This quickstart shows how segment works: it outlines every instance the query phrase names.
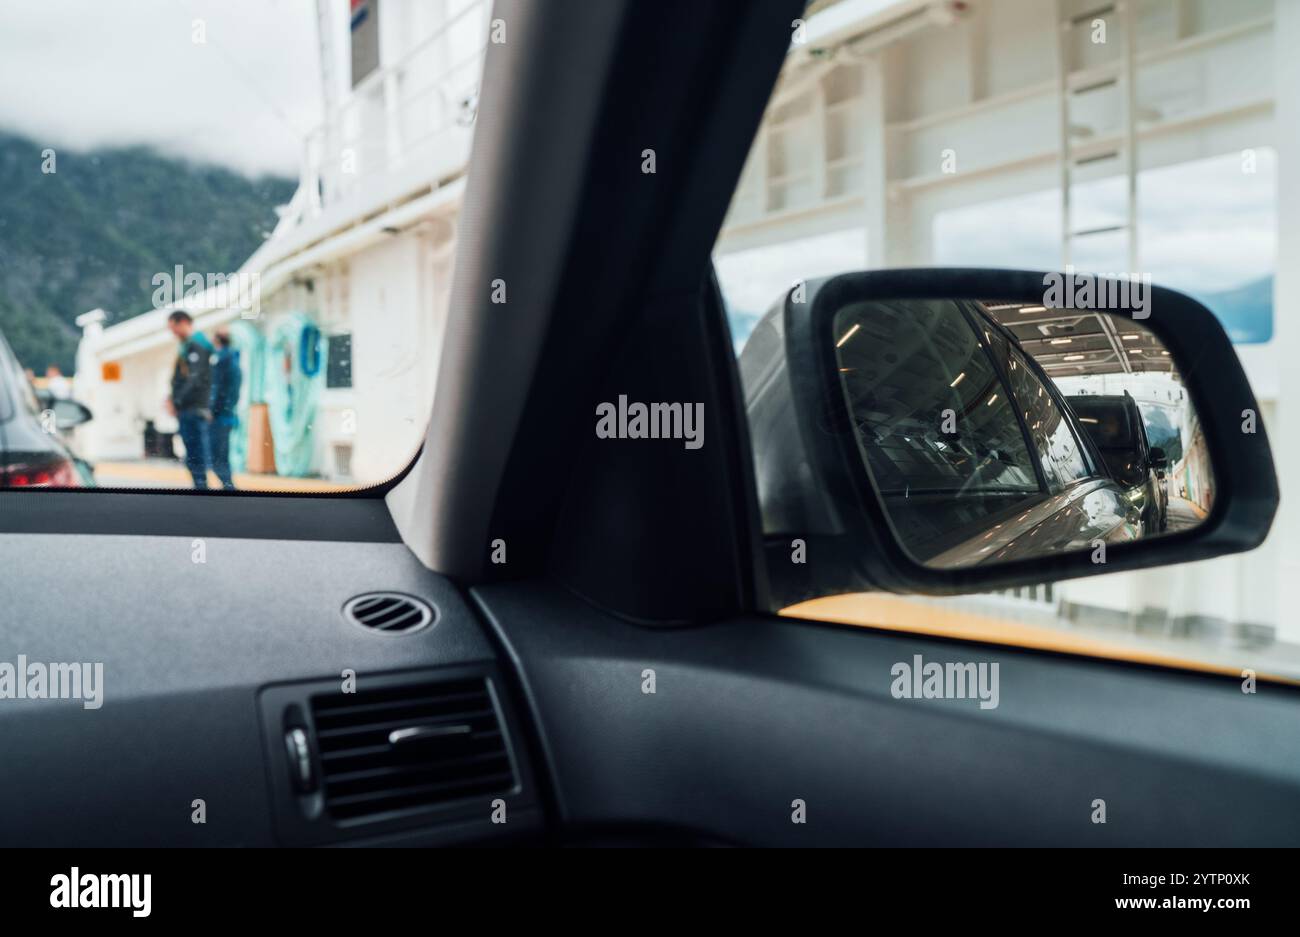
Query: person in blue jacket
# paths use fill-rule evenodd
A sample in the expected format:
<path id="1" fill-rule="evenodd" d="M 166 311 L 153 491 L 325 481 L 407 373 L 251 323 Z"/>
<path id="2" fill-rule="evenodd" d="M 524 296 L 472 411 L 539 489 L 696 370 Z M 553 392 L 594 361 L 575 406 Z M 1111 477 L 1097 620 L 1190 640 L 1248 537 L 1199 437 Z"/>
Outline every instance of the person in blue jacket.
<path id="1" fill-rule="evenodd" d="M 199 490 L 207 490 L 207 472 L 210 456 L 209 448 L 212 347 L 207 338 L 195 330 L 191 316 L 183 310 L 176 310 L 168 317 L 167 326 L 179 343 L 171 381 L 171 394 L 167 401 L 168 412 L 177 417 L 180 435 L 186 449 L 186 464 L 191 474 L 194 487 Z"/>
<path id="2" fill-rule="evenodd" d="M 239 421 L 236 414 L 242 377 L 238 352 L 232 346 L 229 330 L 221 329 L 214 333 L 216 352 L 213 358 L 210 410 L 212 415 L 209 438 L 212 467 L 224 489 L 233 490 L 234 486 L 229 460 L 229 436 Z"/>

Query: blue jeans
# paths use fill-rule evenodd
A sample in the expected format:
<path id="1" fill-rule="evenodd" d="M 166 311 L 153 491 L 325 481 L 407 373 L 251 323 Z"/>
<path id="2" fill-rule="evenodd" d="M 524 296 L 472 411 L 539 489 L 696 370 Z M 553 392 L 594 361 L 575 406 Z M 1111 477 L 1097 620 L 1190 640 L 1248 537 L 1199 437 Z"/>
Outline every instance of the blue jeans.
<path id="1" fill-rule="evenodd" d="M 192 477 L 194 488 L 200 490 L 207 490 L 207 470 L 209 462 L 209 422 L 199 410 L 183 411 L 178 414 L 179 432 L 186 451 L 185 462 Z"/>
<path id="2" fill-rule="evenodd" d="M 212 468 L 222 485 L 223 489 L 233 490 L 234 486 L 229 461 L 229 447 L 230 435 L 234 427 L 233 417 L 216 416 L 209 426 L 209 447 Z"/>

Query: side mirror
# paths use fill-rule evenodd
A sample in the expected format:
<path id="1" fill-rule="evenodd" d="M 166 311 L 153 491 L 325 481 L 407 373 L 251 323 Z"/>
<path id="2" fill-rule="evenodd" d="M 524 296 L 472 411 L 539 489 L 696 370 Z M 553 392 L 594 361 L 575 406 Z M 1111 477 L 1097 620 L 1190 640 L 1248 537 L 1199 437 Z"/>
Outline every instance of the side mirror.
<path id="1" fill-rule="evenodd" d="M 1189 297 L 1144 283 L 1082 275 L 978 270 L 905 270 L 848 274 L 807 283 L 764 315 L 738 362 L 749 420 L 765 540 L 786 555 L 794 538 L 806 541 L 807 562 L 771 564 L 786 571 L 772 587 L 783 603 L 839 592 L 874 590 L 958 594 L 1202 559 L 1252 549 L 1266 536 L 1278 503 L 1277 480 L 1259 409 L 1229 339 L 1213 314 Z M 1165 497 L 1141 472 L 1142 421 L 1137 403 L 1159 408 L 1169 443 L 1181 444 L 1180 468 L 1203 503 Z M 1168 466 L 1166 450 L 1152 447 L 1152 463 Z"/>
<path id="2" fill-rule="evenodd" d="M 1168 465 L 1168 458 L 1163 448 L 1159 447 L 1152 447 L 1149 451 L 1150 462 L 1154 468 L 1161 472 L 1167 469 Z"/>
<path id="3" fill-rule="evenodd" d="M 48 407 L 54 414 L 56 428 L 61 431 L 72 429 L 93 419 L 93 414 L 87 407 L 76 401 L 69 399 L 53 399 L 48 403 Z"/>

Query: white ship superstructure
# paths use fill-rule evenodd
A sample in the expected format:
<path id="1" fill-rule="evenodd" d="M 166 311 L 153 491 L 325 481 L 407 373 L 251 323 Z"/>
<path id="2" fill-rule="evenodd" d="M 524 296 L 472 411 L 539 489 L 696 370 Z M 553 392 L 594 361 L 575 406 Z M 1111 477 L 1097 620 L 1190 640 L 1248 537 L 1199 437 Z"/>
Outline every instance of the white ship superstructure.
<path id="1" fill-rule="evenodd" d="M 280 473 L 316 475 L 342 483 L 367 484 L 385 480 L 417 449 L 428 417 L 451 273 L 457 211 L 463 186 L 489 29 L 489 0 L 318 0 L 323 122 L 304 141 L 300 185 L 272 235 L 238 272 L 258 279 L 257 314 L 214 302 L 213 290 L 106 327 L 102 312 L 82 316 L 84 333 L 78 354 L 77 393 L 97 415 L 79 434 L 78 443 L 90 461 L 141 459 L 145 421 L 165 429 L 170 418 L 162 411 L 176 346 L 164 323 L 175 307 L 190 310 L 201 332 L 230 325 L 245 365 L 244 400 L 270 401 L 273 429 L 282 426 L 297 439 L 275 439 Z M 354 47 L 369 30 L 376 30 L 377 60 L 364 76 L 353 81 Z M 276 401 L 294 394 L 313 411 L 292 425 L 276 409 Z M 304 354 L 301 333 L 319 329 L 320 341 Z M 243 427 L 231 447 L 242 457 Z"/>

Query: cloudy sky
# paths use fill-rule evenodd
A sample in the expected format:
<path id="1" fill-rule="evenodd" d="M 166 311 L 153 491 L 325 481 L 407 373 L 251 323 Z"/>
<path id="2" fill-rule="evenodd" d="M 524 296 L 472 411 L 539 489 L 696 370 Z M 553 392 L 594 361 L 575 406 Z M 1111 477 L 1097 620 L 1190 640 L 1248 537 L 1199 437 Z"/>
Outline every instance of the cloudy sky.
<path id="1" fill-rule="evenodd" d="M 1219 293 L 1271 275 L 1276 265 L 1276 152 L 1270 148 L 1255 149 L 1247 171 L 1243 152 L 1143 170 L 1139 177 L 1138 207 L 1140 272 L 1151 275 L 1157 284 L 1200 293 Z M 1042 191 L 941 212 L 934 220 L 934 263 L 949 266 L 1003 266 L 1030 269 L 1056 269 L 1060 263 L 1061 205 L 1059 191 Z M 1124 183 L 1118 176 L 1079 185 L 1075 192 L 1077 228 L 1121 223 L 1127 208 Z M 1074 241 L 1074 263 L 1081 269 L 1120 273 L 1127 269 L 1127 235 L 1115 234 Z"/>
<path id="2" fill-rule="evenodd" d="M 321 119 L 314 0 L 0 0 L 0 129 L 21 133 L 49 146 L 79 149 L 108 145 L 150 144 L 168 153 L 228 166 L 250 175 L 269 171 L 296 177 L 303 136 Z M 207 43 L 195 43 L 196 21 L 202 21 Z"/>

